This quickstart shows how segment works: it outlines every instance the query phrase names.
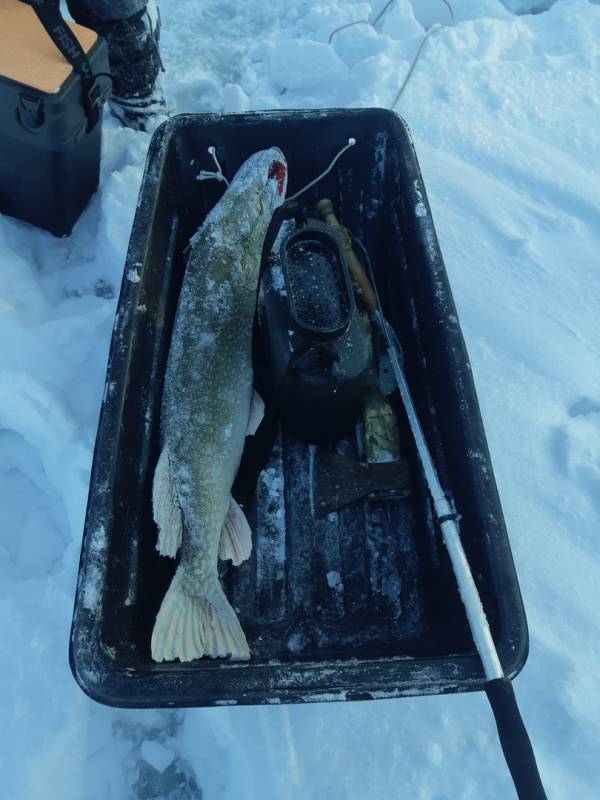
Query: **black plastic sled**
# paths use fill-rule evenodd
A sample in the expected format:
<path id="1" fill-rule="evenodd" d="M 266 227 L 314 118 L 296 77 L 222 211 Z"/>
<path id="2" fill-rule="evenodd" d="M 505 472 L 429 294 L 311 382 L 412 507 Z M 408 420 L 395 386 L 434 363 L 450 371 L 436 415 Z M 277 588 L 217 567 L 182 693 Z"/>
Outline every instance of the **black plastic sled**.
<path id="1" fill-rule="evenodd" d="M 121 707 L 199 706 L 373 699 L 484 689 L 485 679 L 432 509 L 399 398 L 392 394 L 412 483 L 409 494 L 363 498 L 321 517 L 314 501 L 315 448 L 280 430 L 247 514 L 253 533 L 253 555 L 239 567 L 221 564 L 221 581 L 246 633 L 252 657 L 247 663 L 205 658 L 188 663 L 153 663 L 150 652 L 151 629 L 175 568 L 175 561 L 158 555 L 151 499 L 152 480 L 159 453 L 159 425 L 163 377 L 188 241 L 224 191 L 222 182 L 197 180 L 198 172 L 215 168 L 206 149 L 215 145 L 225 175 L 230 177 L 252 152 L 275 145 L 285 153 L 289 168 L 288 197 L 322 172 L 351 136 L 358 140 L 323 181 L 300 198 L 308 208 L 324 197 L 331 198 L 339 218 L 363 243 L 370 256 L 384 312 L 402 344 L 406 376 L 444 488 L 460 515 L 461 535 L 506 676 L 512 679 L 524 665 L 528 649 L 527 626 L 468 359 L 411 137 L 402 118 L 384 109 L 271 112 L 236 115 L 181 115 L 160 126 L 151 143 L 124 272 L 95 451 L 70 644 L 71 668 L 82 689 L 98 702 Z M 345 437 L 336 452 L 357 458 L 353 437 Z"/>

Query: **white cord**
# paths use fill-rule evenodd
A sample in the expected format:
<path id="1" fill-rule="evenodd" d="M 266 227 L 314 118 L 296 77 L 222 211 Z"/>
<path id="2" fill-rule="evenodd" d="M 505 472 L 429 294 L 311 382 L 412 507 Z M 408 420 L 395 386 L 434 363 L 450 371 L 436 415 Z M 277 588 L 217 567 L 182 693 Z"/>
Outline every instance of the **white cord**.
<path id="1" fill-rule="evenodd" d="M 377 24 L 384 16 L 394 3 L 396 0 L 388 0 L 388 1 L 381 11 L 372 22 L 366 19 L 347 23 L 337 28 L 330 34 L 328 42 L 330 44 L 337 33 L 356 25 L 368 25 L 374 29 Z"/>
<path id="2" fill-rule="evenodd" d="M 422 51 L 426 42 L 429 37 L 452 24 L 455 18 L 453 7 L 448 0 L 442 0 L 448 9 L 450 14 L 450 22 L 444 23 L 434 26 L 426 32 L 422 40 L 405 78 L 396 94 L 394 99 L 390 107 L 391 110 L 394 110 L 413 73 Z"/>
<path id="3" fill-rule="evenodd" d="M 434 25 L 429 31 L 428 30 L 422 39 L 419 47 L 407 73 L 405 78 L 396 94 L 394 99 L 390 107 L 391 110 L 394 110 L 411 77 L 416 66 L 427 39 L 434 34 L 448 26 L 445 24 Z"/>
<path id="4" fill-rule="evenodd" d="M 405 78 L 396 94 L 390 108 L 393 111 L 412 76 L 412 75 L 428 38 L 446 27 L 453 22 L 455 18 L 453 9 L 449 0 L 440 0 L 445 4 L 449 11 L 451 20 L 450 23 L 441 23 L 427 31 L 423 37 L 419 47 Z M 394 0 L 389 0 L 375 19 L 371 22 L 368 20 L 359 20 L 345 24 L 337 28 L 330 34 L 328 42 L 331 44 L 336 34 L 355 25 L 368 25 L 374 28 L 390 9 L 394 5 Z"/>
<path id="5" fill-rule="evenodd" d="M 306 191 L 314 186 L 330 173 L 338 160 L 345 152 L 356 144 L 356 138 L 350 137 L 348 142 L 335 156 L 327 169 L 287 200 L 294 200 Z M 229 182 L 223 173 L 221 165 L 216 154 L 216 148 L 213 146 L 209 146 L 208 151 L 216 165 L 218 171 L 214 171 L 201 170 L 196 178 L 199 181 L 214 179 L 225 183 L 229 186 Z"/>
<path id="6" fill-rule="evenodd" d="M 352 137 L 348 139 L 348 143 L 338 152 L 326 170 L 292 196 L 288 198 L 288 201 L 294 200 L 309 189 L 311 188 L 319 182 L 330 173 L 338 160 L 345 152 L 356 144 L 356 139 Z"/>
<path id="7" fill-rule="evenodd" d="M 214 173 L 213 171 L 201 170 L 196 179 L 199 181 L 214 179 L 225 183 L 228 187 L 230 183 L 223 173 L 221 165 L 216 154 L 216 148 L 213 146 L 209 146 L 208 151 L 212 158 L 217 169 Z"/>

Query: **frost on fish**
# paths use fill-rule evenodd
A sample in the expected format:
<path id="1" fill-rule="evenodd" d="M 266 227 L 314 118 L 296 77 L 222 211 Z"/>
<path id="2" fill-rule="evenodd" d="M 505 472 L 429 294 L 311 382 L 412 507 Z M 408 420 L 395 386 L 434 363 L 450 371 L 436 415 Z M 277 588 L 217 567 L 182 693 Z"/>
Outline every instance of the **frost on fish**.
<path id="1" fill-rule="evenodd" d="M 152 637 L 152 655 L 155 661 L 179 659 L 184 662 L 206 655 L 249 659 L 248 645 L 236 615 L 220 586 L 217 569 L 218 555 L 238 564 L 250 555 L 251 537 L 248 522 L 229 494 L 238 469 L 249 424 L 254 430 L 260 417 L 260 404 L 253 403 L 252 338 L 256 294 L 263 242 L 275 208 L 284 200 L 287 175 L 284 156 L 277 148 L 255 154 L 243 164 L 225 194 L 190 241 L 190 253 L 180 295 L 167 364 L 161 414 L 161 452 L 153 487 L 154 516 L 159 528 L 158 549 L 166 555 L 182 554 L 176 574 L 158 613 Z"/>

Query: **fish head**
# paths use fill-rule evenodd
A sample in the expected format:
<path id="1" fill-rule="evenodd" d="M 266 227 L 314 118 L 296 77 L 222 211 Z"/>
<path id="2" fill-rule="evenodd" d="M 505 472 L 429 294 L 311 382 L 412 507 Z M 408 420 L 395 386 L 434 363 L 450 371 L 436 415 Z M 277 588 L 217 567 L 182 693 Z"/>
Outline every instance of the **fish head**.
<path id="1" fill-rule="evenodd" d="M 239 225 L 244 252 L 240 261 L 240 279 L 251 288 L 255 288 L 258 280 L 263 243 L 274 212 L 284 202 L 287 185 L 287 162 L 281 150 L 277 146 L 253 154 L 243 163 L 234 177 L 227 192 L 230 207 L 228 210 L 234 224 Z"/>

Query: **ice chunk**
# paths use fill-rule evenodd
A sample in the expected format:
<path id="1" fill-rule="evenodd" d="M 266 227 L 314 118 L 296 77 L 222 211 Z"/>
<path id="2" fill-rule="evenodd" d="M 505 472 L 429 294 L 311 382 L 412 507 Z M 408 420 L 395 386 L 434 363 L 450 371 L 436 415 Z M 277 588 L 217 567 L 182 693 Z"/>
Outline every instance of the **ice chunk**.
<path id="1" fill-rule="evenodd" d="M 241 87 L 247 95 L 252 95 L 256 89 L 258 84 L 258 79 L 256 71 L 254 70 L 252 66 L 248 65 L 242 74 L 241 79 Z"/>
<path id="2" fill-rule="evenodd" d="M 400 40 L 414 36 L 423 34 L 423 29 L 415 17 L 410 0 L 398 0 L 383 18 L 381 28 L 382 32 L 391 37 Z"/>
<path id="3" fill-rule="evenodd" d="M 141 743 L 140 751 L 142 758 L 159 772 L 162 772 L 170 766 L 174 759 L 174 753 L 157 741 L 146 739 Z"/>
<path id="4" fill-rule="evenodd" d="M 271 78 L 278 85 L 293 90 L 332 84 L 346 76 L 347 72 L 347 67 L 330 46 L 326 44 L 310 40 L 292 40 L 284 40 L 271 56 L 270 65 Z"/>
<path id="5" fill-rule="evenodd" d="M 223 90 L 223 105 L 226 113 L 243 113 L 249 110 L 250 104 L 249 98 L 243 88 L 239 84 L 235 83 L 226 85 Z"/>

